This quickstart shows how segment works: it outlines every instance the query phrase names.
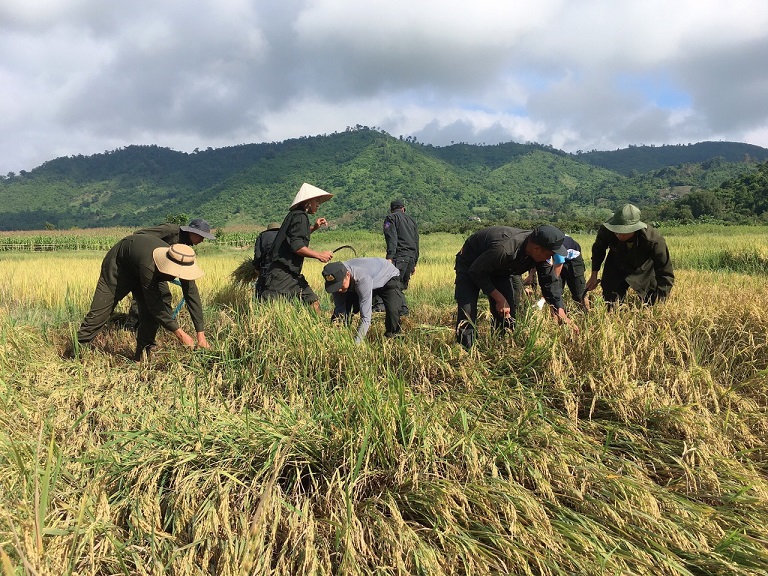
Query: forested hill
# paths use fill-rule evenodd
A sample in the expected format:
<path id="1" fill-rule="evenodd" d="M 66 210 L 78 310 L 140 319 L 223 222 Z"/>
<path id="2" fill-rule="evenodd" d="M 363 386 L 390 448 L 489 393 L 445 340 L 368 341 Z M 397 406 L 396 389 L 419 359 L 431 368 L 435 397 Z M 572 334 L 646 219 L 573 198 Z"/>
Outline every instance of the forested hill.
<path id="1" fill-rule="evenodd" d="M 627 175 L 635 173 L 641 174 L 671 166 L 702 163 L 715 158 L 720 158 L 728 162 L 763 162 L 768 160 L 768 150 L 752 144 L 728 142 L 702 142 L 697 144 L 653 146 L 633 146 L 613 151 L 594 151 L 576 154 L 580 160 Z"/>
<path id="2" fill-rule="evenodd" d="M 768 149 L 732 143 L 705 143 L 683 147 L 665 146 L 652 149 L 655 169 L 646 171 L 645 147 L 629 149 L 643 154 L 627 154 L 625 150 L 571 155 L 544 145 L 508 143 L 486 146 L 459 144 L 438 148 L 360 126 L 344 132 L 270 143 L 244 145 L 185 153 L 155 146 L 132 146 L 91 156 L 56 158 L 33 170 L 0 178 L 0 230 L 110 226 L 145 226 L 182 214 L 205 217 L 216 227 L 265 224 L 283 218 L 294 195 L 304 180 L 334 193 L 335 197 L 322 207 L 322 214 L 338 226 L 363 227 L 378 226 L 392 198 L 402 197 L 424 228 L 446 226 L 478 219 L 484 222 L 562 219 L 588 221 L 602 218 L 622 202 L 631 201 L 649 209 L 702 189 L 711 189 L 757 171 L 757 162 L 768 159 Z M 679 153 L 689 148 L 709 157 L 695 163 Z M 622 170 L 603 167 L 613 157 Z M 666 150 L 670 162 L 659 164 Z M 625 170 L 634 157 L 638 165 Z"/>

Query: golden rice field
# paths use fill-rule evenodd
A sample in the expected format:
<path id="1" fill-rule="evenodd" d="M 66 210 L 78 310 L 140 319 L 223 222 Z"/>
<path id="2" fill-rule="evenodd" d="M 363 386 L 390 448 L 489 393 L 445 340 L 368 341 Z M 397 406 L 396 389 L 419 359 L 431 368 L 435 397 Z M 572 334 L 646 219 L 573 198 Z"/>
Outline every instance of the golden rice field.
<path id="1" fill-rule="evenodd" d="M 590 315 L 573 312 L 582 332 L 575 334 L 526 305 L 515 333 L 499 341 L 483 319 L 478 344 L 468 353 L 453 342 L 453 257 L 463 238 L 445 234 L 422 237 L 423 256 L 407 296 L 411 310 L 402 339 L 385 340 L 379 314 L 365 344 L 353 345 L 354 327 L 330 326 L 330 300 L 324 296 L 321 317 L 295 304 L 253 304 L 248 289 L 231 285 L 229 275 L 251 252 L 205 244 L 198 251 L 206 275 L 198 282 L 205 302 L 211 350 L 182 350 L 171 335 L 162 335 L 161 349 L 149 362 L 133 363 L 134 335 L 118 328 L 107 330 L 75 360 L 62 354 L 89 305 L 104 251 L 1 253 L 0 265 L 0 574 L 175 575 L 295 574 L 768 575 L 768 242 L 765 228 L 664 229 L 676 267 L 677 283 L 669 301 L 648 309 L 631 302 L 609 315 L 599 299 Z M 333 232 L 313 234 L 313 249 L 352 244 L 361 256 L 381 256 L 384 242 L 377 234 Z M 320 263 L 307 261 L 304 275 L 321 291 Z M 591 237 L 577 236 L 588 255 Z"/>

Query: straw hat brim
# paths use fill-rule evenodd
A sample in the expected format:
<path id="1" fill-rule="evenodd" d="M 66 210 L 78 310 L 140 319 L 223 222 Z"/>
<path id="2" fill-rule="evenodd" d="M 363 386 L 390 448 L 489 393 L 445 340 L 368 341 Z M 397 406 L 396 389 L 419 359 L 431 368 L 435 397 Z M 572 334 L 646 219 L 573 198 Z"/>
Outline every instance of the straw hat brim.
<path id="1" fill-rule="evenodd" d="M 292 210 L 296 208 L 300 204 L 308 200 L 313 198 L 317 198 L 319 205 L 331 199 L 333 195 L 329 193 L 324 194 L 326 195 L 318 196 L 313 196 L 309 198 L 305 198 L 298 201 L 294 200 L 294 202 L 289 209 Z"/>
<path id="2" fill-rule="evenodd" d="M 182 265 L 170 259 L 168 255 L 169 247 L 161 247 L 153 250 L 153 259 L 159 271 L 164 274 L 185 280 L 196 280 L 204 275 L 203 271 L 196 262 L 189 264 Z"/>

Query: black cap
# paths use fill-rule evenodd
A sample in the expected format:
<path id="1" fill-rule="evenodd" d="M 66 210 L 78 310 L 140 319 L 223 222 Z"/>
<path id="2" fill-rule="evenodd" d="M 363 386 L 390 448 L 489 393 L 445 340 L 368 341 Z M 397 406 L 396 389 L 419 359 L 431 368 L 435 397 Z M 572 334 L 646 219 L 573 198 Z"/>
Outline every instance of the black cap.
<path id="1" fill-rule="evenodd" d="M 391 211 L 397 209 L 406 207 L 405 206 L 404 201 L 401 199 L 397 199 L 392 201 L 390 205 L 390 209 Z"/>
<path id="2" fill-rule="evenodd" d="M 542 247 L 562 256 L 567 256 L 567 249 L 562 245 L 565 237 L 564 233 L 556 227 L 549 225 L 543 225 L 535 228 L 529 236 L 528 239 L 532 242 Z"/>
<path id="3" fill-rule="evenodd" d="M 203 219 L 194 219 L 186 226 L 180 226 L 180 229 L 189 233 L 194 233 L 206 239 L 215 239 L 215 235 L 210 232 L 211 228 L 207 221 Z"/>
<path id="4" fill-rule="evenodd" d="M 323 269 L 322 274 L 325 280 L 325 288 L 326 292 L 331 293 L 337 292 L 341 288 L 347 273 L 347 269 L 342 262 L 335 262 L 327 264 Z"/>

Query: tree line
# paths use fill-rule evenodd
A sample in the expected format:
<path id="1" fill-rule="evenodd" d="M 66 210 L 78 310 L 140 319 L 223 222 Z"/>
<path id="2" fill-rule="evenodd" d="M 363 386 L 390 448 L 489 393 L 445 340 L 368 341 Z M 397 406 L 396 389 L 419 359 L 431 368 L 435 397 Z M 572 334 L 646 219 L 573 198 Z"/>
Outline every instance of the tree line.
<path id="1" fill-rule="evenodd" d="M 411 138 L 396 138 L 379 129 L 356 125 L 346 131 L 275 142 L 182 152 L 156 146 L 130 146 L 100 154 L 53 159 L 26 173 L 0 178 L 0 230 L 58 229 L 121 226 L 138 227 L 157 223 L 166 214 L 202 215 L 216 226 L 261 226 L 283 217 L 298 187 L 306 180 L 335 194 L 333 201 L 323 205 L 323 215 L 340 227 L 368 229 L 379 226 L 391 199 L 402 196 L 425 229 L 461 228 L 482 223 L 568 220 L 580 226 L 603 219 L 622 203 L 635 202 L 655 218 L 684 220 L 706 218 L 728 221 L 760 220 L 764 210 L 759 199 L 760 161 L 768 161 L 768 149 L 735 143 L 704 143 L 687 146 L 639 147 L 611 152 L 570 154 L 539 143 L 506 143 L 486 146 L 461 143 L 443 147 L 424 145 Z M 641 172 L 629 165 L 644 168 L 651 158 L 655 168 Z M 711 154 L 706 160 L 671 163 L 683 159 L 698 159 Z"/>

